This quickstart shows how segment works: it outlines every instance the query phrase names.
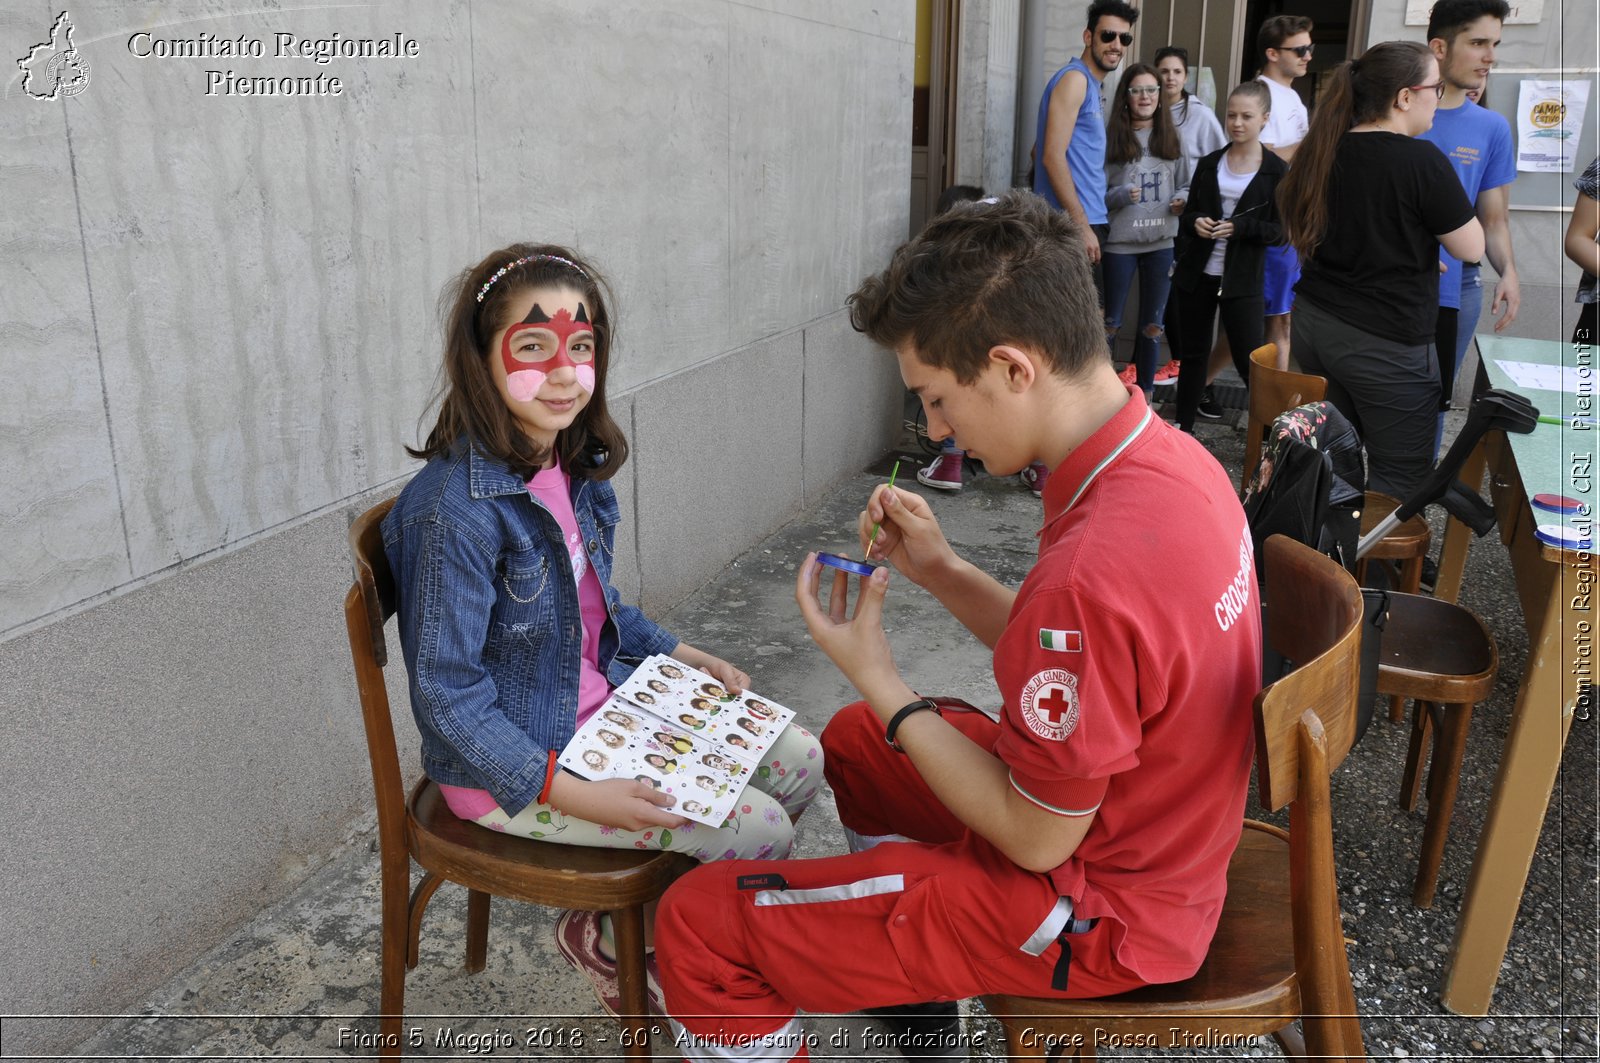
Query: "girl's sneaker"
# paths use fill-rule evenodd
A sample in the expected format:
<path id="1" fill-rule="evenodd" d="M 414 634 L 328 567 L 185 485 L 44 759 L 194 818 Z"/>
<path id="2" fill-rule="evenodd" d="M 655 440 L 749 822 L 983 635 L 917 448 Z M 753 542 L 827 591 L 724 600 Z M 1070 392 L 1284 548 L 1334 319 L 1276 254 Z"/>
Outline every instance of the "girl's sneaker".
<path id="1" fill-rule="evenodd" d="M 1137 383 L 1137 368 L 1134 363 L 1130 362 L 1123 370 L 1118 373 L 1118 380 L 1125 385 L 1130 386 Z"/>
<path id="2" fill-rule="evenodd" d="M 607 958 L 601 950 L 600 913 L 570 909 L 559 917 L 555 926 L 556 945 L 562 956 L 589 980 L 601 1006 L 612 1017 L 620 1017 L 621 1002 L 615 961 Z M 646 975 L 646 991 L 648 1006 L 653 1014 L 665 1017 L 665 1010 L 659 980 L 653 968 L 654 954 L 647 954 Z"/>
<path id="3" fill-rule="evenodd" d="M 1042 462 L 1033 462 L 1018 474 L 1020 480 L 1024 486 L 1028 487 L 1035 497 L 1042 497 L 1049 474 L 1048 468 Z"/>
<path id="4" fill-rule="evenodd" d="M 1180 371 L 1180 366 L 1177 359 L 1171 359 L 1156 371 L 1154 375 L 1154 383 L 1158 386 L 1171 383 L 1175 383 Z"/>
<path id="5" fill-rule="evenodd" d="M 924 485 L 938 490 L 957 491 L 963 487 L 963 465 L 965 452 L 960 450 L 944 450 L 926 467 L 918 470 L 917 480 Z"/>

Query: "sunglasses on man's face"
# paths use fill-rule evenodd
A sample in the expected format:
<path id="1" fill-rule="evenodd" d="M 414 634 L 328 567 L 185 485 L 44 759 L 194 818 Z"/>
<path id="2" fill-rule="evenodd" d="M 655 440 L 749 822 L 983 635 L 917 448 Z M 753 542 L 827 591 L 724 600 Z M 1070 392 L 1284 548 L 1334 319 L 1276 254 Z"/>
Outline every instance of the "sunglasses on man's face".
<path id="1" fill-rule="evenodd" d="M 1117 31 L 1105 30 L 1099 31 L 1099 39 L 1101 43 L 1106 44 L 1119 40 L 1123 46 L 1130 46 L 1133 40 L 1133 34 L 1129 32 L 1118 33 Z"/>
<path id="2" fill-rule="evenodd" d="M 1314 53 L 1314 45 L 1308 44 L 1289 48 L 1284 48 L 1279 50 L 1291 52 L 1300 58 L 1305 59 L 1311 58 Z"/>

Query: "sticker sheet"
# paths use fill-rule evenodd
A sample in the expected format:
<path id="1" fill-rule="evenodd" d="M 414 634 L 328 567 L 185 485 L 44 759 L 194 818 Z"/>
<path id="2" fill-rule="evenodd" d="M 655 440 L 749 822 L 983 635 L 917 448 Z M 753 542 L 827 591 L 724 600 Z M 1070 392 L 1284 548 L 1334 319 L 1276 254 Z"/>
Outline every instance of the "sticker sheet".
<path id="1" fill-rule="evenodd" d="M 672 810 L 698 823 L 719 827 L 732 811 L 762 758 L 794 715 L 793 711 L 748 690 L 735 697 L 709 675 L 666 656 L 656 655 L 644 661 L 624 685 L 581 727 L 558 757 L 558 764 L 587 779 L 636 778 L 678 799 Z"/>

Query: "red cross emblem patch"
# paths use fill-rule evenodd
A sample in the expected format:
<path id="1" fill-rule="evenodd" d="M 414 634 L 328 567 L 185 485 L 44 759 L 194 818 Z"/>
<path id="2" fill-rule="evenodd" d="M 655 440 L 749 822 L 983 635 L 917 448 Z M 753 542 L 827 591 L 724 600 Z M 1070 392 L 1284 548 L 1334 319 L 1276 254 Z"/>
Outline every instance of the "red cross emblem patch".
<path id="1" fill-rule="evenodd" d="M 1035 674 L 1024 687 L 1020 699 L 1020 707 L 1023 720 L 1031 731 L 1042 738 L 1055 741 L 1063 741 L 1072 734 L 1078 720 L 1078 676 L 1064 669 L 1046 669 Z"/>

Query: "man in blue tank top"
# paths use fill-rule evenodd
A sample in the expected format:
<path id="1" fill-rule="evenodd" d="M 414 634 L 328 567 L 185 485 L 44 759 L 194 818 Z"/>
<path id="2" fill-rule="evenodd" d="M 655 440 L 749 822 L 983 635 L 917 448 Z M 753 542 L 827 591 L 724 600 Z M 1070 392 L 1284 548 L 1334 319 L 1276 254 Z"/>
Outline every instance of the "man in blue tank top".
<path id="1" fill-rule="evenodd" d="M 1081 229 L 1103 305 L 1103 281 L 1100 268 L 1101 246 L 1107 235 L 1108 214 L 1105 203 L 1105 156 L 1106 128 L 1102 102 L 1102 83 L 1107 74 L 1120 65 L 1133 40 L 1132 31 L 1139 10 L 1121 0 L 1097 0 L 1088 7 L 1083 53 L 1056 72 L 1045 86 L 1038 111 L 1033 191 L 1083 224 Z"/>

